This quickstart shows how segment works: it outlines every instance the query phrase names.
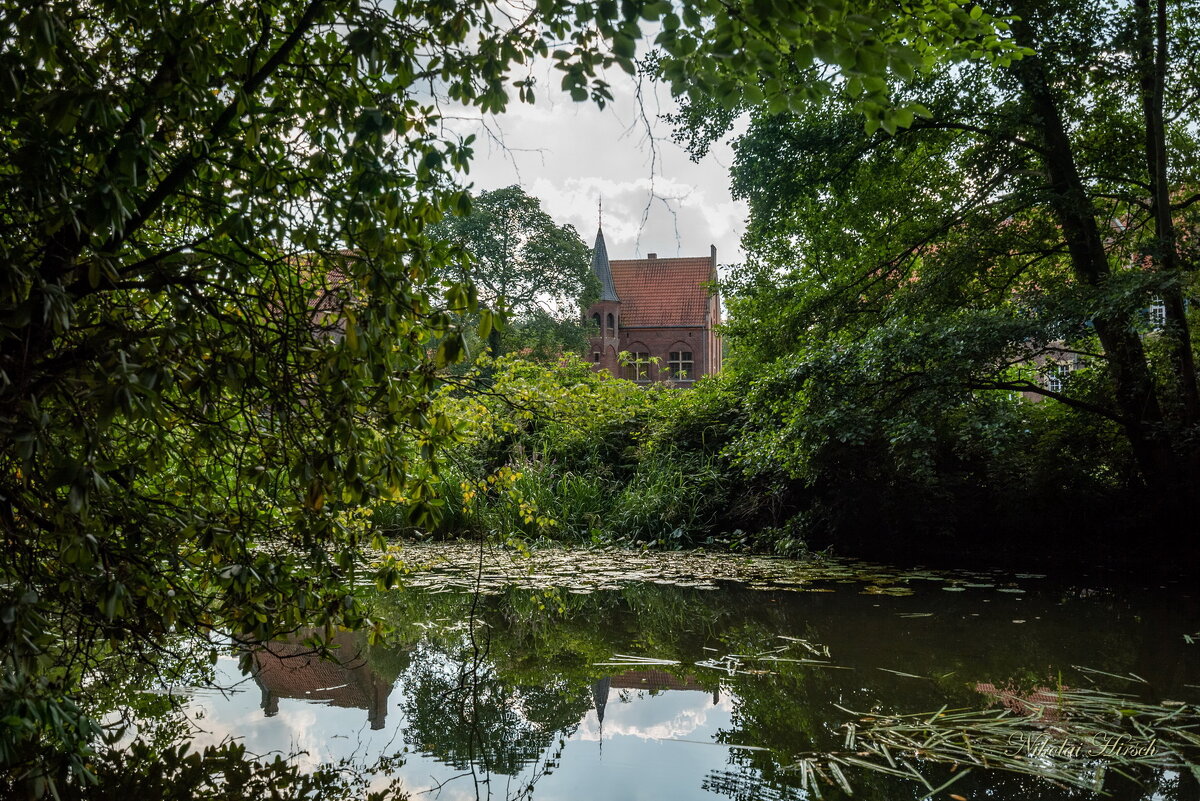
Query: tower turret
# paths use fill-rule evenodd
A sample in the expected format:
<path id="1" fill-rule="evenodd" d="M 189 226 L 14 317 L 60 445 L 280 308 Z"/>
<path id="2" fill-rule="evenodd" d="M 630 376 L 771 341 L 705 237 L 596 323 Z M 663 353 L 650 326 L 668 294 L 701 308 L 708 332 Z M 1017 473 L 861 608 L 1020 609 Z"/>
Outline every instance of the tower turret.
<path id="1" fill-rule="evenodd" d="M 590 359 L 594 369 L 605 369 L 615 376 L 620 376 L 620 366 L 616 357 L 619 352 L 620 310 L 621 303 L 615 288 L 603 233 L 602 226 L 598 228 L 593 253 L 592 269 L 601 287 L 600 299 L 585 312 L 597 329 L 590 341 L 591 349 Z"/>

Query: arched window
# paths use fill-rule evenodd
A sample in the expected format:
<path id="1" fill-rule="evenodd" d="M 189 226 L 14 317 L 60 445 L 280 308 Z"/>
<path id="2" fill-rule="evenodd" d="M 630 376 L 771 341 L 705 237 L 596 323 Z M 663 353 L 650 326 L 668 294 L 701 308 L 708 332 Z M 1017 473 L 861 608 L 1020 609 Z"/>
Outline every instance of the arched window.
<path id="1" fill-rule="evenodd" d="M 615 318 L 612 313 L 608 313 L 607 318 L 607 326 L 609 336 L 615 334 Z"/>
<path id="2" fill-rule="evenodd" d="M 601 331 L 601 317 L 599 313 L 592 314 L 592 319 L 597 329 L 597 331 Z"/>

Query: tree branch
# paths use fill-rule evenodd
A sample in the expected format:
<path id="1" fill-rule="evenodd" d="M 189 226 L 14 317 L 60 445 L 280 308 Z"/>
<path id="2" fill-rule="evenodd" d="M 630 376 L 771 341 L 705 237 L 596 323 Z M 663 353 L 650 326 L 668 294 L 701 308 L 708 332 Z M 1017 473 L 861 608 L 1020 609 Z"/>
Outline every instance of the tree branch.
<path id="1" fill-rule="evenodd" d="M 1064 395 L 1064 394 L 1047 389 L 1027 380 L 1017 380 L 1015 381 L 988 381 L 968 382 L 967 388 L 973 390 L 995 390 L 1029 392 L 1060 402 L 1067 406 L 1101 416 L 1123 426 L 1127 423 L 1124 419 L 1114 412 L 1104 407 Z"/>
<path id="2" fill-rule="evenodd" d="M 990 129 L 965 123 L 942 121 L 923 120 L 914 122 L 906 131 L 913 131 L 929 129 L 940 130 L 954 130 L 978 134 L 990 138 L 1011 143 L 1040 155 L 1046 155 L 1046 151 L 1035 144 L 1014 135 L 1004 135 Z"/>
<path id="3" fill-rule="evenodd" d="M 279 68 L 315 23 L 324 6 L 324 0 L 312 0 L 292 31 L 282 44 L 262 66 L 244 82 L 236 95 L 213 124 L 204 140 L 194 144 L 186 155 L 180 159 L 139 206 L 126 225 L 103 245 L 102 250 L 110 251 L 117 247 L 142 226 L 159 209 L 166 199 L 178 190 L 221 138 L 242 110 L 242 100 L 256 93 L 273 73 Z"/>

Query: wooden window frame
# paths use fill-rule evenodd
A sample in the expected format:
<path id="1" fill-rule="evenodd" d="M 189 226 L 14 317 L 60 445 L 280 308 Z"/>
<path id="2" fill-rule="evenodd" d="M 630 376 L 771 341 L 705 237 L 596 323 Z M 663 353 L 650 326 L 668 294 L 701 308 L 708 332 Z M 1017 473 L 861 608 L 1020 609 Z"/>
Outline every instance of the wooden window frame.
<path id="1" fill-rule="evenodd" d="M 694 381 L 694 351 L 681 351 L 669 351 L 667 365 L 669 378 L 676 381 Z"/>
<path id="2" fill-rule="evenodd" d="M 650 382 L 650 353 L 639 351 L 630 353 L 630 359 L 623 365 L 622 374 L 625 379 L 640 383 L 646 383 Z"/>

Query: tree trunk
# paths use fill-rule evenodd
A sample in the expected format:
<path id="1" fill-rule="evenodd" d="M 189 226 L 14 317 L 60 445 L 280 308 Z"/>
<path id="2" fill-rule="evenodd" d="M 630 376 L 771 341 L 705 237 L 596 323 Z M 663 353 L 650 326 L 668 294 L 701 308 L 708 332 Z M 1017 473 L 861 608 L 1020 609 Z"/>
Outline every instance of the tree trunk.
<path id="1" fill-rule="evenodd" d="M 1179 263 L 1177 234 L 1171 213 L 1168 177 L 1168 159 L 1163 111 L 1168 50 L 1166 0 L 1136 0 L 1141 88 L 1145 127 L 1146 160 L 1151 193 L 1150 202 L 1155 228 L 1155 238 L 1151 254 L 1154 268 L 1174 279 L 1160 291 L 1166 311 L 1163 335 L 1168 345 L 1171 360 L 1173 399 L 1184 427 L 1191 426 L 1200 421 L 1200 389 L 1197 385 L 1196 369 L 1180 278 L 1182 271 Z"/>
<path id="2" fill-rule="evenodd" d="M 1110 278 L 1111 270 L 1094 208 L 1077 170 L 1072 148 L 1060 110 L 1039 57 L 1033 54 L 1014 62 L 1012 70 L 1031 104 L 1034 122 L 1043 147 L 1044 165 L 1048 175 L 1049 202 L 1063 233 L 1075 278 L 1087 286 L 1102 286 Z M 1108 359 L 1115 387 L 1115 401 L 1135 457 L 1144 478 L 1152 488 L 1163 488 L 1172 478 L 1172 451 L 1144 349 L 1129 312 L 1119 311 L 1097 316 L 1092 322 Z M 1027 22 L 1021 21 L 1013 29 L 1024 43 L 1032 43 L 1034 38 Z"/>
<path id="3" fill-rule="evenodd" d="M 490 350 L 490 354 L 493 359 L 497 359 L 502 355 L 501 348 L 501 334 L 497 326 L 494 325 L 488 336 L 488 346 Z"/>

